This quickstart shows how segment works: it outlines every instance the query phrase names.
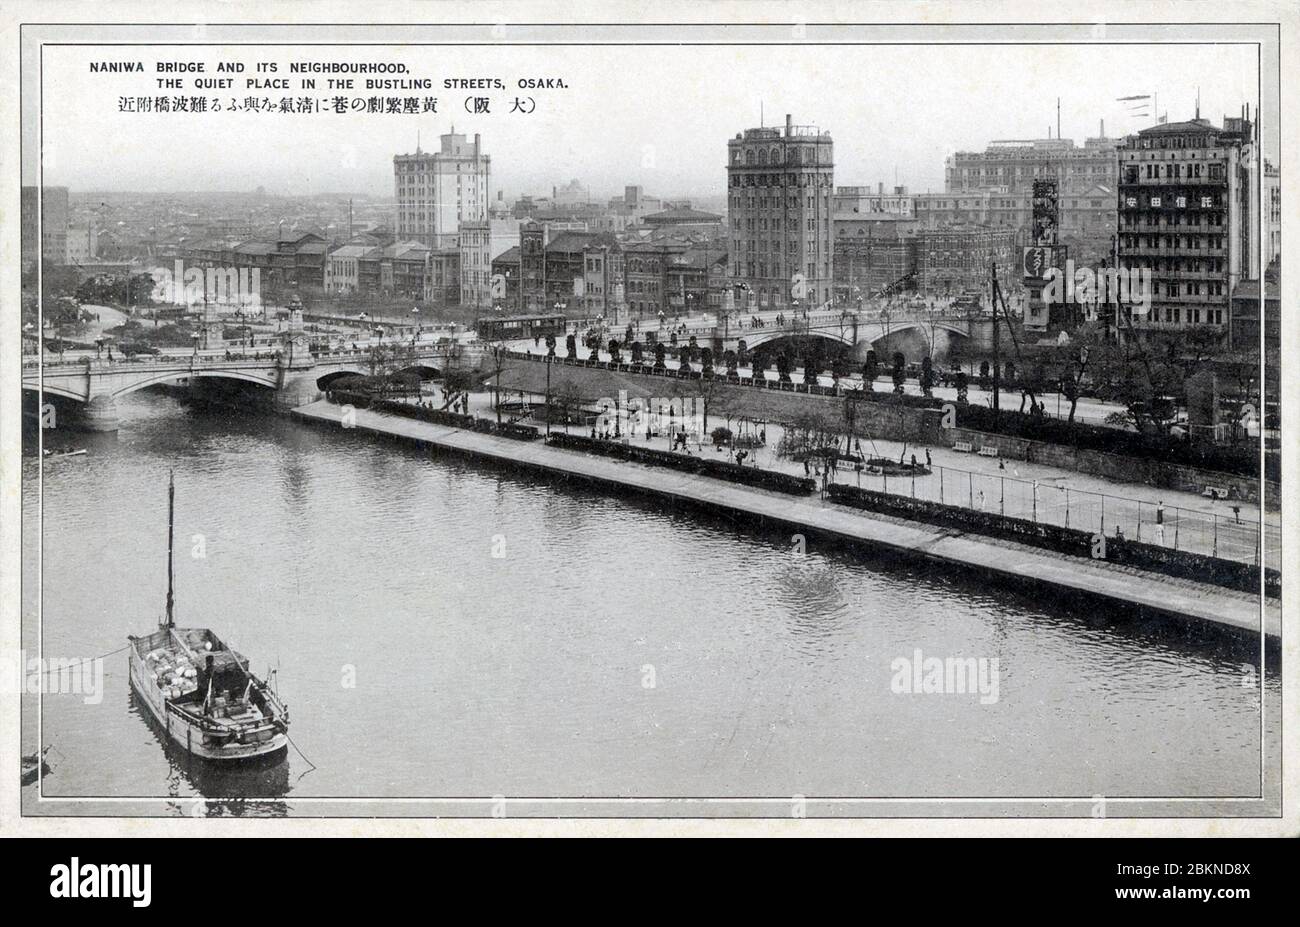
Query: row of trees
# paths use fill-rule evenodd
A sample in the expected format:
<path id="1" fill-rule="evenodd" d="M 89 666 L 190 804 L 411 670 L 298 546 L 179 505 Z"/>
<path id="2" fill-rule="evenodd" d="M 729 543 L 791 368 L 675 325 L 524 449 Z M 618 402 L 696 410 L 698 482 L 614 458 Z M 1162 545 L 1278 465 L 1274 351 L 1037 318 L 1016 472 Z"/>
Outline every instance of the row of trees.
<path id="1" fill-rule="evenodd" d="M 1073 424 L 1081 397 L 1090 396 L 1125 407 L 1111 417 L 1111 423 L 1128 426 L 1145 433 L 1168 434 L 1176 422 L 1186 394 L 1189 379 L 1212 368 L 1219 351 L 1218 337 L 1209 331 L 1172 334 L 1148 333 L 1140 339 L 1129 333 L 1118 339 L 1107 336 L 1096 322 L 1079 328 L 1072 339 L 1045 349 L 1022 350 L 1017 346 L 1000 366 L 999 388 L 1019 395 L 1018 412 L 1044 413 L 1043 395 L 1057 392 L 1067 404 L 1064 417 Z M 790 382 L 792 372 L 800 367 L 811 377 L 827 372 L 835 383 L 852 373 L 852 366 L 843 351 L 827 359 L 820 345 L 796 345 L 771 357 L 764 351 L 726 351 L 720 359 L 692 338 L 676 350 L 683 368 L 712 373 L 720 362 L 731 375 L 742 365 L 752 365 L 754 376 L 759 378 L 774 364 L 780 382 Z M 962 370 L 960 355 L 950 355 L 950 369 L 940 373 L 928 353 L 912 368 L 901 351 L 894 351 L 887 361 L 894 394 L 902 395 L 908 376 L 916 376 L 924 396 L 931 397 L 938 381 L 956 388 L 958 402 L 966 402 L 971 376 Z M 1238 364 L 1221 369 L 1232 381 L 1220 384 L 1230 406 L 1244 407 L 1258 392 L 1258 365 Z M 591 357 L 598 358 L 602 346 L 616 360 L 622 360 L 626 348 L 633 363 L 645 363 L 646 351 L 641 343 L 614 340 L 603 346 L 598 342 L 590 342 Z M 860 370 L 865 390 L 872 390 L 882 371 L 882 359 L 870 349 Z M 986 357 L 978 362 L 978 384 L 985 389 L 992 385 L 992 365 Z M 654 368 L 663 369 L 666 351 L 664 343 L 653 344 Z M 577 357 L 573 336 L 568 336 L 568 356 Z"/>

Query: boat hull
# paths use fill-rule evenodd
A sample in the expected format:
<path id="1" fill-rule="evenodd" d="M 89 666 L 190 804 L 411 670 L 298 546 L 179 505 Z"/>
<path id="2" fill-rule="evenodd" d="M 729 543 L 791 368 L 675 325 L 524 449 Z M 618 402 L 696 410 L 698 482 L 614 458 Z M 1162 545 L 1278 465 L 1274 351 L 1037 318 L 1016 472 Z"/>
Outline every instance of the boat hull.
<path id="1" fill-rule="evenodd" d="M 173 746 L 191 756 L 214 763 L 237 763 L 267 759 L 285 752 L 288 746 L 287 734 L 282 730 L 276 730 L 264 739 L 249 742 L 215 733 L 192 720 L 170 700 L 154 680 L 152 674 L 139 654 L 136 645 L 129 649 L 129 674 L 132 691 Z"/>

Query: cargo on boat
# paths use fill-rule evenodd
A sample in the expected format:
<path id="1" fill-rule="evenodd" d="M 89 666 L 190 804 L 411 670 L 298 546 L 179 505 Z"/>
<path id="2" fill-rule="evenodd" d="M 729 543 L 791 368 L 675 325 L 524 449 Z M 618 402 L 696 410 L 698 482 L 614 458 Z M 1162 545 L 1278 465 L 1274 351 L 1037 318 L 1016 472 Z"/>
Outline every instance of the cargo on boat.
<path id="1" fill-rule="evenodd" d="M 168 555 L 168 586 L 165 615 L 158 629 L 144 636 L 129 636 L 129 684 L 173 744 L 189 754 L 206 760 L 230 761 L 269 757 L 287 750 L 288 711 L 269 684 L 253 675 L 247 659 L 227 646 L 215 633 L 205 628 L 175 628 L 174 620 L 173 556 L 174 478 L 169 484 Z"/>

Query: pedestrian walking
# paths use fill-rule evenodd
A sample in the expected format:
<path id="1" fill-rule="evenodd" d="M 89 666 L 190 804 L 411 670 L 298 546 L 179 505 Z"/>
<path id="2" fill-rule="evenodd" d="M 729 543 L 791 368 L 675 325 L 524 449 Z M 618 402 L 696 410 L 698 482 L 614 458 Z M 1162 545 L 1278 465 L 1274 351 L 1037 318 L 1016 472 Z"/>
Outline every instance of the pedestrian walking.
<path id="1" fill-rule="evenodd" d="M 1163 503 L 1161 499 L 1157 504 L 1156 515 L 1156 542 L 1163 546 L 1165 542 L 1164 513 Z"/>

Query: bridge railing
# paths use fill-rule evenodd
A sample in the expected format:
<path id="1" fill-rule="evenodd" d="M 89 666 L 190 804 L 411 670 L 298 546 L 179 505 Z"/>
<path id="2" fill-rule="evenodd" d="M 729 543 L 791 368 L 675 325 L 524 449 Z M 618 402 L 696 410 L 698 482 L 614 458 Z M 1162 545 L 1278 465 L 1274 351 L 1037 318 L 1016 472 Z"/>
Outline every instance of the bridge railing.
<path id="1" fill-rule="evenodd" d="M 751 333 L 755 335 L 788 332 L 792 334 L 810 330 L 842 330 L 846 336 L 851 333 L 854 326 L 870 325 L 899 326 L 914 324 L 939 323 L 968 325 L 978 317 L 949 310 L 896 312 L 827 310 L 811 312 L 805 315 L 802 311 L 787 309 L 747 313 L 743 310 L 734 312 L 729 322 L 718 321 L 714 323 L 690 322 L 673 325 L 666 320 L 663 326 L 643 320 L 640 328 L 650 331 L 712 337 L 725 333 L 725 337 L 740 339 Z M 755 327 L 751 324 L 757 318 L 761 324 Z M 776 320 L 777 315 L 783 316 L 780 324 Z"/>
<path id="2" fill-rule="evenodd" d="M 22 366 L 25 373 L 43 370 L 82 372 L 88 369 L 101 372 L 125 368 L 138 369 L 149 367 L 198 366 L 207 368 L 246 366 L 248 362 L 263 363 L 275 362 L 283 356 L 279 349 L 266 351 L 218 353 L 208 352 L 176 354 L 140 354 L 116 356 L 111 360 L 106 357 L 85 356 L 69 359 L 23 357 Z M 460 358 L 467 353 L 465 344 L 442 345 L 429 344 L 418 346 L 415 357 L 422 359 Z M 367 359 L 372 356 L 369 347 L 356 349 L 320 351 L 312 353 L 313 358 L 334 360 L 343 359 Z"/>
<path id="3" fill-rule="evenodd" d="M 88 370 L 106 372 L 125 368 L 136 370 L 151 367 L 199 366 L 203 367 L 244 366 L 250 361 L 271 362 L 277 360 L 277 352 L 262 352 L 252 355 L 234 355 L 230 357 L 207 355 L 138 355 L 127 357 L 116 357 L 112 360 L 86 357 L 73 360 L 53 361 L 41 361 L 23 360 L 23 371 L 56 369 L 62 371 L 68 370 L 78 372 Z"/>

